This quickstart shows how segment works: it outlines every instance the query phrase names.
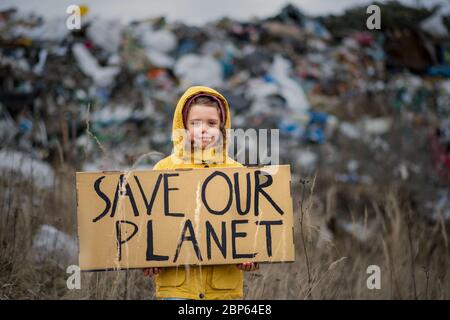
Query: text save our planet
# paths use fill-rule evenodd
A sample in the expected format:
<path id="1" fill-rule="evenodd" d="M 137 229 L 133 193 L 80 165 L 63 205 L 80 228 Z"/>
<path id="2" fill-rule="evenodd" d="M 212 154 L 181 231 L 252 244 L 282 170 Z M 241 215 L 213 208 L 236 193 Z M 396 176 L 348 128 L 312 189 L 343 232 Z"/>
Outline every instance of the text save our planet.
<path id="1" fill-rule="evenodd" d="M 77 173 L 78 211 L 78 226 L 80 245 L 80 267 L 85 270 L 129 268 L 151 266 L 167 266 L 185 264 L 204 264 L 233 263 L 241 261 L 294 261 L 292 227 L 292 200 L 290 194 L 290 166 L 269 166 L 258 169 L 244 168 L 202 169 L 183 171 L 140 171 L 125 173 Z"/>

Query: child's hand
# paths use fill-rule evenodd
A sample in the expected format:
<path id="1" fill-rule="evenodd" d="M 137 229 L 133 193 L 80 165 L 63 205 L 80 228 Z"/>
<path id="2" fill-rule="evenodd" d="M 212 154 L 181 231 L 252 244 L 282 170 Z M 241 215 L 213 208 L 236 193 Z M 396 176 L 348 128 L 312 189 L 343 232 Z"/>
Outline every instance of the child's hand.
<path id="1" fill-rule="evenodd" d="M 144 275 L 145 276 L 151 277 L 151 276 L 159 274 L 160 270 L 160 268 L 154 267 L 152 268 L 147 268 L 143 269 Z"/>
<path id="2" fill-rule="evenodd" d="M 255 271 L 255 270 L 259 269 L 259 267 L 258 263 L 254 262 L 247 262 L 245 263 L 237 264 L 237 268 L 243 271 Z"/>

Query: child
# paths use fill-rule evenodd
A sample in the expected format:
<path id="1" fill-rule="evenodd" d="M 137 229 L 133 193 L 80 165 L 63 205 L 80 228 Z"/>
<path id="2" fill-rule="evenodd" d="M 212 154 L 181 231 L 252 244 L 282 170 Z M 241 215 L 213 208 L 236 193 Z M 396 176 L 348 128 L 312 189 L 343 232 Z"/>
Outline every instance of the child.
<path id="1" fill-rule="evenodd" d="M 230 129 L 231 124 L 228 104 L 225 98 L 218 92 L 211 88 L 200 86 L 195 86 L 188 89 L 181 97 L 176 107 L 173 120 L 173 138 L 174 150 L 172 154 L 158 162 L 153 169 L 157 170 L 181 168 L 228 167 L 241 167 L 241 164 L 231 159 L 227 154 L 227 148 L 226 129 Z M 236 265 L 218 265 L 157 268 L 150 268 L 144 269 L 144 276 L 157 275 L 155 281 L 157 298 L 172 299 L 243 299 L 243 271 L 253 271 L 259 267 L 256 263 L 249 262 Z"/>

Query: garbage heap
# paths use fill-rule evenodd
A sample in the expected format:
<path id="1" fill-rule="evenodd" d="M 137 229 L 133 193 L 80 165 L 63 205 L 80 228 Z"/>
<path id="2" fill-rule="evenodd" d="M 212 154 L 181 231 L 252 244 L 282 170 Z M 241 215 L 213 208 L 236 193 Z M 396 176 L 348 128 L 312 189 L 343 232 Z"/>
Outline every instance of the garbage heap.
<path id="1" fill-rule="evenodd" d="M 23 13 L 13 8 L 0 13 L 0 154 L 2 169 L 17 169 L 22 158 L 41 166 L 41 170 L 32 174 L 48 176 L 48 171 L 63 163 L 72 165 L 77 171 L 98 170 L 121 170 L 134 166 L 147 168 L 171 151 L 171 121 L 175 104 L 183 91 L 191 85 L 205 85 L 216 88 L 226 96 L 231 106 L 233 128 L 280 129 L 279 163 L 291 163 L 294 180 L 318 172 L 331 183 L 379 185 L 395 180 L 409 182 L 413 185 L 434 176 L 442 183 L 448 183 L 450 139 L 449 115 L 450 107 L 450 71 L 449 8 L 418 9 L 392 2 L 382 5 L 383 19 L 381 30 L 368 30 L 366 26 L 367 15 L 364 7 L 355 7 L 338 16 L 309 17 L 290 4 L 271 17 L 242 21 L 226 18 L 199 26 L 192 26 L 179 22 L 168 22 L 162 17 L 122 24 L 115 20 L 83 14 L 81 30 L 67 30 L 65 18 L 48 19 Z M 150 152 L 150 157 L 139 157 Z"/>

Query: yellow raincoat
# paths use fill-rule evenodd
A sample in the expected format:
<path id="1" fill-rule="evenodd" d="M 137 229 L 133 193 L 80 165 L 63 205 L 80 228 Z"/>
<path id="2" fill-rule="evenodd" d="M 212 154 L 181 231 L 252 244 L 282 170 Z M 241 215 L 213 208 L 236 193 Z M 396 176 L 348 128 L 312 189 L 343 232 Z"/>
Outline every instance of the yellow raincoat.
<path id="1" fill-rule="evenodd" d="M 236 264 L 228 265 L 198 266 L 187 266 L 162 268 L 160 272 L 155 278 L 156 292 L 156 298 L 162 298 L 171 297 L 193 299 L 243 299 L 243 271 L 237 269 Z M 228 157 L 227 152 L 216 153 L 214 148 L 196 151 L 191 153 L 185 152 L 185 148 L 180 135 L 178 138 L 173 138 L 174 150 L 172 154 L 158 162 L 153 169 L 158 170 L 182 168 L 227 167 L 241 167 L 241 164 Z M 220 93 L 213 89 L 201 86 L 195 86 L 188 89 L 179 100 L 174 113 L 172 132 L 178 129 L 184 129 L 182 114 L 182 110 L 187 100 L 194 95 L 201 93 L 207 93 L 213 95 L 221 100 L 226 111 L 226 118 L 225 129 L 230 129 L 231 125 L 229 107 L 227 101 Z M 223 150 L 227 150 L 227 138 L 224 142 Z"/>

